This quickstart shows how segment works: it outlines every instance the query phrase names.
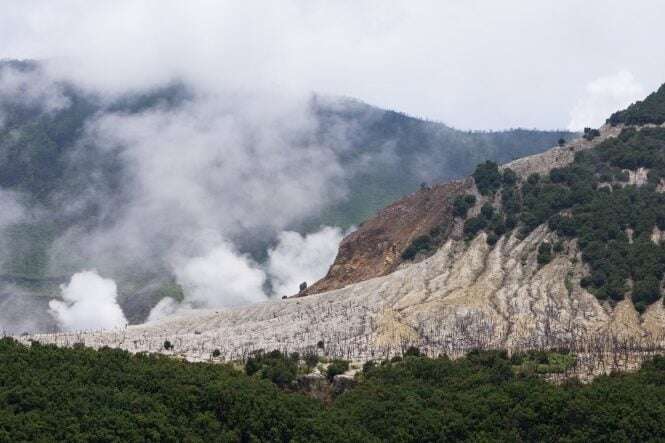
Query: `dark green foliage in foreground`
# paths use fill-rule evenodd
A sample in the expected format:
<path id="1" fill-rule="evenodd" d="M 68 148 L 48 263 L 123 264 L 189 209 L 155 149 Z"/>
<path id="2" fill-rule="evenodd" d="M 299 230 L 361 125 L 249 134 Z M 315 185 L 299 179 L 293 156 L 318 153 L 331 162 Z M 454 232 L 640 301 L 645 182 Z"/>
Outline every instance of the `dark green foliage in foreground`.
<path id="1" fill-rule="evenodd" d="M 394 363 L 366 364 L 356 386 L 334 399 L 328 406 L 298 393 L 283 390 L 267 380 L 246 375 L 226 365 L 188 363 L 164 357 L 133 355 L 117 350 L 63 349 L 39 345 L 27 348 L 7 339 L 0 341 L 0 441 L 338 441 L 343 442 L 406 441 L 578 441 L 587 442 L 664 440 L 665 436 L 665 358 L 657 357 L 637 373 L 602 377 L 587 385 L 572 382 L 558 386 L 531 375 L 543 369 L 569 368 L 575 357 L 565 353 L 531 353 L 508 358 L 505 352 L 472 352 L 468 357 L 454 361 L 444 358 L 433 359 L 409 355 Z"/>
<path id="2" fill-rule="evenodd" d="M 607 121 L 614 126 L 621 123 L 630 125 L 661 124 L 665 122 L 665 85 L 662 85 L 657 91 L 649 95 L 643 101 L 639 101 L 629 106 L 627 109 L 614 113 Z"/>
<path id="3" fill-rule="evenodd" d="M 28 349 L 5 338 L 0 343 L 0 441 L 236 441 L 254 439 L 285 441 L 304 434 L 313 439 L 336 431 L 323 428 L 315 429 L 308 425 L 322 410 L 321 404 L 300 395 L 287 395 L 269 381 L 248 377 L 226 365 L 192 364 L 165 357 L 139 355 L 133 356 L 121 350 L 60 349 L 50 346 L 34 345 Z"/>
<path id="4" fill-rule="evenodd" d="M 246 374 L 251 376 L 257 374 L 262 378 L 267 379 L 279 386 L 284 387 L 291 385 L 296 379 L 299 369 L 299 360 L 300 356 L 296 353 L 290 355 L 286 355 L 277 350 L 275 350 L 267 353 L 260 351 L 254 353 L 250 356 L 245 364 L 245 370 Z"/>
<path id="5" fill-rule="evenodd" d="M 422 355 L 420 349 L 414 346 L 409 346 L 404 353 L 404 356 L 407 357 L 411 356 L 412 357 L 418 357 Z"/>
<path id="6" fill-rule="evenodd" d="M 513 370 L 518 373 L 539 374 L 563 373 L 573 368 L 576 362 L 576 356 L 567 350 L 551 351 L 538 351 L 534 350 L 523 353 L 513 354 L 510 359 L 513 366 Z"/>
<path id="7" fill-rule="evenodd" d="M 349 368 L 349 361 L 336 359 L 332 361 L 326 370 L 326 376 L 330 382 L 338 375 L 345 373 Z"/>

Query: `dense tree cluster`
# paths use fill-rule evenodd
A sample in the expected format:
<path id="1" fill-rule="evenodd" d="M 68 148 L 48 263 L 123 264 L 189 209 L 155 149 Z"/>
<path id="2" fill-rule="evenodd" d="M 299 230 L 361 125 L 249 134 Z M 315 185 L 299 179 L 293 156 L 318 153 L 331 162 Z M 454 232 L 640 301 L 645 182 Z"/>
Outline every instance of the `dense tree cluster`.
<path id="1" fill-rule="evenodd" d="M 349 368 L 349 362 L 345 360 L 335 359 L 330 363 L 326 369 L 326 376 L 328 380 L 332 382 L 335 376 L 345 373 Z"/>
<path id="2" fill-rule="evenodd" d="M 296 352 L 289 355 L 284 354 L 277 350 L 269 352 L 257 351 L 248 358 L 245 364 L 245 373 L 250 376 L 257 374 L 263 378 L 267 379 L 279 386 L 284 387 L 288 386 L 294 382 L 299 372 L 299 364 L 300 356 Z"/>
<path id="3" fill-rule="evenodd" d="M 430 235 L 421 235 L 414 239 L 408 247 L 403 251 L 401 255 L 402 259 L 407 260 L 412 260 L 420 253 L 425 253 L 431 251 L 435 246 Z"/>
<path id="4" fill-rule="evenodd" d="M 487 242 L 492 245 L 505 233 L 515 227 L 516 221 L 513 215 L 519 208 L 521 204 L 517 193 L 518 175 L 508 167 L 501 172 L 496 164 L 492 162 L 485 162 L 478 166 L 473 176 L 479 191 L 484 195 L 492 195 L 501 188 L 502 211 L 487 202 L 482 206 L 479 216 L 469 218 L 465 221 L 463 230 L 466 238 L 470 239 L 476 236 L 478 232 L 484 230 L 488 232 Z"/>
<path id="5" fill-rule="evenodd" d="M 497 163 L 489 160 L 478 165 L 472 175 L 479 192 L 483 195 L 488 195 L 494 192 L 501 186 L 502 180 L 502 176 L 498 168 Z"/>
<path id="6" fill-rule="evenodd" d="M 597 129 L 593 128 L 585 127 L 583 133 L 583 138 L 589 141 L 590 141 L 599 136 L 600 136 L 600 131 Z"/>
<path id="7" fill-rule="evenodd" d="M 650 240 L 654 227 L 665 230 L 665 195 L 655 191 L 665 169 L 665 130 L 644 128 L 640 131 L 626 130 L 617 138 L 606 141 L 593 150 L 578 154 L 573 164 L 566 168 L 551 170 L 548 182 L 536 187 L 524 187 L 525 200 L 530 202 L 522 215 L 527 230 L 548 219 L 550 227 L 563 237 L 577 238 L 584 259 L 590 266 L 593 274 L 582 282 L 601 299 L 621 300 L 632 289 L 632 298 L 639 311 L 660 298 L 660 282 L 665 271 L 665 248 Z M 627 175 L 621 168 L 635 170 L 642 167 L 649 168 L 648 182 L 642 186 L 626 185 Z M 569 209 L 569 215 L 558 214 L 562 209 Z"/>
<path id="8" fill-rule="evenodd" d="M 516 372 L 522 374 L 526 373 L 531 374 L 543 374 L 564 373 L 572 368 L 576 363 L 576 356 L 568 350 L 564 349 L 550 351 L 538 350 L 532 350 L 524 352 L 513 353 L 510 358 L 510 362 Z"/>
<path id="9" fill-rule="evenodd" d="M 430 230 L 428 234 L 421 235 L 415 238 L 403 252 L 400 257 L 404 260 L 413 260 L 420 254 L 429 255 L 437 250 L 445 239 L 446 237 L 447 230 L 445 225 L 435 225 Z M 475 196 L 465 196 L 468 197 L 472 197 L 472 199 L 467 199 L 467 201 L 475 202 Z"/>
<path id="10" fill-rule="evenodd" d="M 538 250 L 537 260 L 538 264 L 542 265 L 546 264 L 550 262 L 552 258 L 552 245 L 548 242 L 544 242 L 539 245 Z"/>
<path id="11" fill-rule="evenodd" d="M 665 85 L 662 85 L 657 91 L 649 95 L 642 101 L 636 102 L 624 110 L 613 113 L 607 121 L 614 126 L 618 124 L 636 125 L 655 124 L 659 125 L 665 122 Z"/>
<path id="12" fill-rule="evenodd" d="M 96 351 L 81 347 L 67 349 L 35 344 L 28 348 L 6 338 L 0 342 L 0 441 L 306 441 L 580 441 L 652 441 L 665 439 L 665 357 L 656 357 L 636 373 L 599 377 L 589 384 L 570 382 L 559 385 L 545 382 L 538 373 L 563 371 L 575 363 L 574 354 L 537 351 L 509 356 L 504 351 L 474 352 L 462 359 L 428 358 L 413 350 L 393 362 L 367 362 L 358 378 L 358 384 L 326 404 L 295 391 L 281 388 L 257 375 L 249 376 L 228 365 L 185 362 L 153 355 L 132 355 L 124 351 L 107 349 Z"/>
<path id="13" fill-rule="evenodd" d="M 454 216 L 458 217 L 465 218 L 468 212 L 468 210 L 474 206 L 476 202 L 476 196 L 469 194 L 456 197 L 453 203 L 453 212 Z"/>
<path id="14" fill-rule="evenodd" d="M 665 128 L 643 128 L 639 130 L 626 128 L 617 138 L 607 139 L 594 149 L 577 153 L 574 162 L 565 168 L 554 168 L 546 175 L 532 174 L 520 184 L 513 171 L 506 169 L 501 176 L 497 168 L 489 162 L 481 163 L 474 174 L 478 187 L 482 186 L 485 195 L 501 191 L 501 209 L 496 209 L 486 202 L 478 216 L 466 219 L 464 225 L 465 236 L 470 239 L 483 230 L 488 233 L 488 242 L 493 245 L 501 235 L 518 227 L 517 234 L 523 238 L 537 227 L 545 223 L 562 238 L 576 238 L 582 251 L 582 258 L 591 267 L 591 274 L 580 282 L 599 298 L 619 301 L 630 293 L 637 309 L 641 311 L 661 297 L 660 283 L 665 273 L 665 247 L 655 243 L 650 239 L 654 228 L 665 230 L 665 194 L 657 191 L 657 187 L 665 177 Z M 548 264 L 555 255 L 563 251 L 563 243 L 559 241 L 553 244 L 543 243 L 538 248 L 537 260 L 540 265 Z M 646 183 L 639 185 L 628 185 L 630 169 L 635 175 L 640 167 L 648 170 Z"/>

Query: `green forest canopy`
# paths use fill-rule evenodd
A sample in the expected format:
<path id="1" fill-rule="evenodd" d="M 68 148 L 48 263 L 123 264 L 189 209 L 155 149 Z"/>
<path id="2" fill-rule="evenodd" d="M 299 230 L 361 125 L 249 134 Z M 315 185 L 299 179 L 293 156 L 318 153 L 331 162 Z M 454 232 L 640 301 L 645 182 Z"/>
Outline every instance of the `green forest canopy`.
<path id="1" fill-rule="evenodd" d="M 432 359 L 413 353 L 399 361 L 365 365 L 356 385 L 326 404 L 288 388 L 281 388 L 258 375 L 250 376 L 225 364 L 190 363 L 156 355 L 132 355 L 122 350 L 54 347 L 35 343 L 28 348 L 8 338 L 0 341 L 0 441 L 163 441 L 404 441 L 638 441 L 665 439 L 665 357 L 656 357 L 636 373 L 599 377 L 586 386 L 572 381 L 559 386 L 515 369 L 524 362 L 519 358 L 508 358 L 504 352 L 474 352 L 454 362 L 445 357 Z"/>

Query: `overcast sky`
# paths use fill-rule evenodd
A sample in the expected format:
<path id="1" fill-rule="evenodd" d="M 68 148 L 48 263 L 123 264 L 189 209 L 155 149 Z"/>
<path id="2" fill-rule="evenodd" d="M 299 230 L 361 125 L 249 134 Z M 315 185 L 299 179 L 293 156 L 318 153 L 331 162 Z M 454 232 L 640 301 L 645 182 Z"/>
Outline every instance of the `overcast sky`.
<path id="1" fill-rule="evenodd" d="M 55 60 L 59 74 L 110 93 L 154 85 L 179 76 L 205 89 L 237 90 L 241 92 L 277 91 L 284 94 L 302 94 L 310 91 L 356 97 L 369 103 L 444 122 L 460 128 L 495 129 L 514 127 L 563 128 L 598 124 L 614 109 L 644 95 L 665 81 L 665 59 L 660 51 L 665 37 L 665 8 L 662 1 L 471 0 L 409 1 L 234 1 L 57 1 L 5 0 L 0 9 L 0 58 L 31 58 Z"/>

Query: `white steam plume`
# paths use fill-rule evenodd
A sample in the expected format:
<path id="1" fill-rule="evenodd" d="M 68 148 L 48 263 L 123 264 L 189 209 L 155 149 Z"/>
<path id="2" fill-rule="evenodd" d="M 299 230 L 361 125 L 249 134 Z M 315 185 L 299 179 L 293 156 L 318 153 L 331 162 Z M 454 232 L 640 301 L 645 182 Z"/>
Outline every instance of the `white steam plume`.
<path id="1" fill-rule="evenodd" d="M 297 232 L 285 231 L 279 234 L 276 246 L 268 252 L 269 257 L 266 265 L 262 267 L 246 256 L 238 254 L 230 244 L 222 243 L 203 256 L 186 259 L 179 265 L 174 266 L 177 279 L 185 291 L 185 299 L 180 303 L 169 297 L 162 299 L 151 311 L 147 321 L 154 321 L 183 309 L 202 307 L 223 307 L 265 300 L 268 295 L 264 291 L 266 279 L 270 276 L 273 286 L 273 293 L 279 295 L 291 295 L 297 292 L 299 284 L 304 281 L 311 283 L 323 277 L 334 260 L 340 242 L 344 235 L 340 228 L 324 227 L 320 231 L 303 236 Z"/>
<path id="2" fill-rule="evenodd" d="M 57 241 L 51 262 L 69 269 L 78 269 L 90 261 L 102 272 L 115 275 L 118 262 L 138 269 L 161 260 L 167 268 L 174 262 L 184 263 L 183 257 L 195 258 L 205 256 L 220 243 L 243 244 L 244 249 L 264 243 L 282 230 L 318 212 L 321 207 L 342 198 L 346 191 L 343 182 L 344 173 L 333 151 L 309 140 L 316 127 L 305 101 L 282 100 L 278 97 L 218 97 L 197 99 L 175 110 L 156 109 L 138 115 L 104 114 L 90 126 L 87 137 L 107 150 L 118 150 L 131 178 L 125 185 L 128 199 L 122 208 L 108 207 L 107 212 L 117 212 L 114 223 L 93 231 L 74 229 Z M 71 263 L 71 257 L 78 257 L 78 262 Z"/>
<path id="3" fill-rule="evenodd" d="M 181 303 L 171 297 L 166 297 L 161 300 L 154 306 L 150 312 L 146 322 L 153 322 L 158 320 L 164 317 L 175 314 L 177 311 L 183 307 Z"/>
<path id="4" fill-rule="evenodd" d="M 324 276 L 335 259 L 339 244 L 344 235 L 340 228 L 324 227 L 320 231 L 303 236 L 297 232 L 287 231 L 280 233 L 277 246 L 269 251 L 268 270 L 273 279 L 273 289 L 277 295 L 291 295 L 297 293 L 301 282 L 313 283 Z"/>
<path id="5" fill-rule="evenodd" d="M 190 258 L 180 266 L 176 268 L 176 278 L 185 291 L 187 302 L 195 307 L 220 307 L 237 305 L 264 300 L 263 285 L 265 281 L 265 275 L 252 260 L 245 256 L 239 255 L 230 244 L 222 243 L 211 250 L 203 256 Z"/>
<path id="6" fill-rule="evenodd" d="M 571 112 L 568 130 L 579 131 L 586 127 L 596 128 L 602 125 L 612 113 L 627 106 L 645 95 L 644 89 L 629 71 L 621 71 L 615 74 L 598 78 L 588 83 L 586 87 L 585 96 L 580 99 Z"/>
<path id="7" fill-rule="evenodd" d="M 279 295 L 296 293 L 300 281 L 312 282 L 323 276 L 334 257 L 342 232 L 332 227 L 304 237 L 290 230 L 346 196 L 347 171 L 340 166 L 339 159 L 352 146 L 348 141 L 355 128 L 338 124 L 335 143 L 318 138 L 319 120 L 312 112 L 311 95 L 294 96 L 260 93 L 247 94 L 231 91 L 202 94 L 198 92 L 176 106 L 156 105 L 138 113 L 102 111 L 90 119 L 81 138 L 68 158 L 74 165 L 72 171 L 88 168 L 86 160 L 114 156 L 123 167 L 121 188 L 110 191 L 97 183 L 104 183 L 97 170 L 91 169 L 92 185 L 76 186 L 80 193 L 72 193 L 69 187 L 58 199 L 63 214 L 77 214 L 92 203 L 102 215 L 100 224 L 76 224 L 57 238 L 51 249 L 48 274 L 69 275 L 91 266 L 107 277 L 133 284 L 131 292 L 138 292 L 159 280 L 174 276 L 185 292 L 183 303 L 167 298 L 152 310 L 150 320 L 183 307 L 224 307 L 264 300 L 274 293 L 266 293 L 268 279 L 274 279 L 273 287 Z M 87 306 L 81 298 L 68 304 L 54 301 L 50 310 L 64 330 L 82 327 L 76 314 Z M 259 265 L 248 254 L 249 250 L 256 256 L 269 257 L 269 263 Z M 270 252 L 264 249 L 276 240 L 278 246 Z M 92 321 L 84 327 L 96 327 Z"/>
<path id="8" fill-rule="evenodd" d="M 49 301 L 50 312 L 57 321 L 61 329 L 69 331 L 76 331 L 121 328 L 127 325 L 127 321 L 117 301 L 117 286 L 113 280 L 102 278 L 95 270 L 79 272 L 73 275 L 69 283 L 61 286 L 62 300 L 53 300 Z"/>

